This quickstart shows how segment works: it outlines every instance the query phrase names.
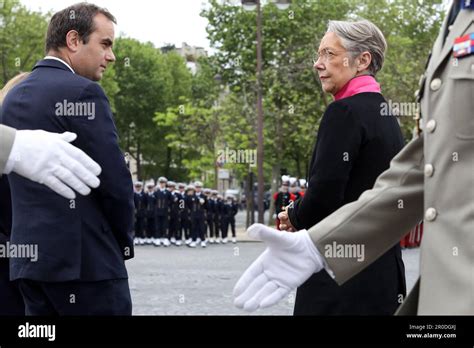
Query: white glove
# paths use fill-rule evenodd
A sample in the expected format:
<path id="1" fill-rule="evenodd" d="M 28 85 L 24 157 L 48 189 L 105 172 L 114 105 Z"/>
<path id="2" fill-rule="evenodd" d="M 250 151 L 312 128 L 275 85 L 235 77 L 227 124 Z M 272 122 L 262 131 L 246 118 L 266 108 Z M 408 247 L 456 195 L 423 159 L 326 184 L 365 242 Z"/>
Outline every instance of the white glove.
<path id="1" fill-rule="evenodd" d="M 12 171 L 31 180 L 45 185 L 65 198 L 72 199 L 76 197 L 71 188 L 83 195 L 88 195 L 91 191 L 88 186 L 95 188 L 100 185 L 100 181 L 97 177 L 101 172 L 101 167 L 81 150 L 70 144 L 78 137 L 75 133 L 67 132 L 61 134 L 48 132 L 41 130 L 17 130 L 12 148 L 5 170 L 6 175 Z"/>
<path id="2" fill-rule="evenodd" d="M 312 274 L 320 271 L 323 267 L 323 259 L 319 252 L 314 245 L 307 231 L 303 230 L 292 233 L 279 231 L 262 224 L 254 224 L 248 228 L 248 235 L 253 239 L 264 241 L 268 247 L 251 265 L 244 273 L 234 287 L 234 305 L 247 311 L 254 311 L 259 308 L 264 308 L 274 305 L 307 280 Z"/>

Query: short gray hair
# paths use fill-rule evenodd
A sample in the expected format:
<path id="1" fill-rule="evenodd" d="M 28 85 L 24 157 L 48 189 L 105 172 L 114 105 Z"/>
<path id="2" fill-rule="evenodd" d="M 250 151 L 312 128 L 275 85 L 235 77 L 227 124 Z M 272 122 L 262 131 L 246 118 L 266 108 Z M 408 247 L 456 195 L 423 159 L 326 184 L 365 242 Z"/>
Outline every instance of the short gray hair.
<path id="1" fill-rule="evenodd" d="M 368 68 L 369 72 L 374 75 L 379 71 L 380 71 L 383 65 L 385 52 L 387 48 L 387 44 L 383 34 L 377 26 L 368 20 L 361 20 L 356 22 L 342 21 L 329 21 L 327 32 L 333 32 L 340 38 L 344 47 L 350 52 L 353 59 L 363 52 L 367 51 L 371 53 L 372 59 L 371 63 Z"/>

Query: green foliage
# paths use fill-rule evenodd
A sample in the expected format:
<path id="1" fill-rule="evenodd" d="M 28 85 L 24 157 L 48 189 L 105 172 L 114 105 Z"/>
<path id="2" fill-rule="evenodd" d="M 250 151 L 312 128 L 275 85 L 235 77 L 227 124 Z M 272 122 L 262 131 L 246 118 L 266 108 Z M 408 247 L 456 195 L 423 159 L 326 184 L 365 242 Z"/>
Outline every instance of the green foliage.
<path id="1" fill-rule="evenodd" d="M 164 175 L 177 180 L 187 181 L 198 178 L 213 186 L 216 182 L 216 158 L 219 151 L 226 148 L 255 150 L 257 146 L 256 97 L 256 13 L 245 11 L 233 1 L 211 0 L 208 7 L 200 14 L 208 20 L 207 32 L 215 55 L 198 59 L 196 74 L 192 74 L 183 58 L 169 45 L 161 50 L 148 43 L 143 43 L 131 38 L 119 37 L 113 46 L 117 62 L 109 66 L 101 83 L 107 94 L 113 109 L 122 147 L 140 162 L 140 179 Z M 313 67 L 312 56 L 326 30 L 328 21 L 365 18 L 374 22 L 386 36 L 388 48 L 383 69 L 377 76 L 385 97 L 395 102 L 412 102 L 430 49 L 439 29 L 443 15 L 442 0 L 333 0 L 329 1 L 293 0 L 289 10 L 281 11 L 267 1 L 263 1 L 262 13 L 263 55 L 262 83 L 264 116 L 264 169 L 267 183 L 277 173 L 284 172 L 301 177 L 305 175 L 321 118 L 332 97 L 323 93 Z M 0 77 L 2 84 L 19 72 L 30 70 L 44 54 L 44 39 L 50 15 L 29 11 L 16 0 L 0 0 Z M 228 163 L 224 166 L 231 169 L 238 178 L 242 179 L 257 169 L 246 164 Z M 401 123 L 407 140 L 411 139 L 411 133 L 414 123 L 411 117 L 402 117 Z"/>
<path id="2" fill-rule="evenodd" d="M 0 7 L 0 86 L 2 86 L 10 79 L 21 72 L 30 71 L 38 60 L 44 57 L 44 39 L 48 23 L 47 19 L 50 14 L 43 14 L 36 12 L 30 11 L 17 0 L 0 0 Z"/>

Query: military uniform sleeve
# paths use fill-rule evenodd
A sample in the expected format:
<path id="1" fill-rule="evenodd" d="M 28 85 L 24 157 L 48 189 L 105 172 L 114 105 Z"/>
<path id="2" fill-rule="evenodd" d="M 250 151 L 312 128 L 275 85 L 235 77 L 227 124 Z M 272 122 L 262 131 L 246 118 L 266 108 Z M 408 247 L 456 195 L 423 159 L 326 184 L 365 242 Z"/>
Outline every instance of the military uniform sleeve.
<path id="1" fill-rule="evenodd" d="M 342 284 L 368 266 L 400 240 L 414 225 L 422 219 L 423 211 L 423 137 L 411 141 L 391 162 L 390 167 L 378 177 L 373 189 L 364 192 L 358 200 L 342 207 L 313 227 L 308 231 L 315 245 L 334 274 L 336 283 Z M 344 252 L 358 247 L 363 250 L 363 258 Z"/>
<path id="2" fill-rule="evenodd" d="M 16 133 L 15 129 L 2 125 L 0 125 L 0 177 L 4 171 L 7 164 L 10 153 L 13 146 L 14 141 Z"/>

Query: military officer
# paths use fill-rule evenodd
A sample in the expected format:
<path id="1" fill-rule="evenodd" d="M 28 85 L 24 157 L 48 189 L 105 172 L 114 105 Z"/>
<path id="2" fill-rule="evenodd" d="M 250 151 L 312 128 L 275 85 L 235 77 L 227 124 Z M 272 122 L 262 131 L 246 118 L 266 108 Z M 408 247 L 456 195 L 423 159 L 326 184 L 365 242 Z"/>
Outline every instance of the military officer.
<path id="1" fill-rule="evenodd" d="M 185 202 L 186 194 L 185 190 L 187 186 L 183 183 L 178 183 L 179 197 L 179 204 L 178 202 L 179 210 L 179 225 L 177 243 L 178 246 L 182 244 L 183 236 L 187 244 L 191 243 L 190 236 L 190 230 L 189 225 L 190 227 L 189 217 Z"/>
<path id="2" fill-rule="evenodd" d="M 467 0 L 453 1 L 432 50 L 432 54 L 423 77 L 419 94 L 424 125 L 423 134 L 409 143 L 392 161 L 389 169 L 380 175 L 372 189 L 364 192 L 358 200 L 344 206 L 308 230 L 302 230 L 295 233 L 282 233 L 263 225 L 254 225 L 249 228 L 249 235 L 267 242 L 268 248 L 246 271 L 235 286 L 234 293 L 236 306 L 251 311 L 273 305 L 315 273 L 325 268 L 338 284 L 342 284 L 365 268 L 396 243 L 404 234 L 424 217 L 424 236 L 421 245 L 420 277 L 411 292 L 398 310 L 397 314 L 424 315 L 474 315 L 472 274 L 474 255 L 472 245 L 474 226 L 474 122 L 473 111 L 474 60 L 472 40 L 474 36 L 474 2 Z M 363 260 L 349 254 L 347 246 L 364 248 Z M 291 227 L 283 213 L 282 227 Z"/>
<path id="3" fill-rule="evenodd" d="M 179 223 L 179 215 L 180 213 L 179 208 L 179 204 L 180 196 L 179 192 L 175 191 L 176 183 L 170 180 L 167 185 L 170 193 L 170 197 L 169 220 L 169 235 L 171 244 L 181 245 L 181 239 L 179 236 L 179 232 L 180 228 Z"/>
<path id="4" fill-rule="evenodd" d="M 159 246 L 162 244 L 166 247 L 170 246 L 170 242 L 168 234 L 169 212 L 171 197 L 170 192 L 166 188 L 167 183 L 168 181 L 166 177 L 161 177 L 158 179 L 159 187 L 155 190 L 156 206 L 156 227 L 153 242 L 154 246 Z"/>
<path id="5" fill-rule="evenodd" d="M 280 221 L 278 218 L 278 214 L 285 210 L 286 207 L 296 198 L 293 194 L 289 192 L 289 176 L 282 176 L 282 183 L 279 192 L 276 192 L 273 197 L 275 203 L 276 221 L 276 226 L 279 230 Z"/>
<path id="6" fill-rule="evenodd" d="M 146 207 L 146 231 L 145 244 L 153 244 L 153 239 L 152 239 L 156 232 L 156 198 L 154 190 L 155 184 L 153 178 L 146 183 L 146 188 L 145 199 L 144 199 Z"/>
<path id="7" fill-rule="evenodd" d="M 186 240 L 186 244 L 190 247 L 195 248 L 198 244 L 197 240 L 199 233 L 199 229 L 201 214 L 199 213 L 201 209 L 201 204 L 196 196 L 195 191 L 195 185 L 188 185 L 186 188 L 186 196 L 185 200 L 186 208 L 189 218 L 190 234 L 190 239 Z"/>
<path id="8" fill-rule="evenodd" d="M 206 210 L 206 223 L 208 231 L 209 242 L 210 244 L 214 244 L 215 242 L 214 231 L 214 226 L 215 204 L 215 200 L 212 198 L 211 193 L 211 189 L 207 188 L 206 187 L 203 191 L 207 201 Z"/>
<path id="9" fill-rule="evenodd" d="M 197 243 L 200 242 L 202 247 L 206 247 L 206 232 L 207 228 L 206 225 L 207 203 L 207 198 L 204 194 L 202 190 L 203 186 L 202 182 L 197 181 L 194 183 L 195 189 L 195 194 L 200 204 L 199 209 L 195 213 L 196 220 L 197 226 L 197 230 L 196 230 L 198 234 L 197 239 Z"/>
<path id="10" fill-rule="evenodd" d="M 220 244 L 222 241 L 222 226 L 224 218 L 224 200 L 223 196 L 218 193 L 218 191 L 216 191 L 217 198 L 216 203 L 216 213 L 214 222 L 215 224 L 215 228 L 217 236 L 216 243 Z"/>
<path id="11" fill-rule="evenodd" d="M 220 231 L 219 220 L 220 216 L 219 212 L 220 206 L 218 198 L 218 191 L 216 190 L 211 190 L 211 193 L 209 201 L 208 201 L 210 206 L 212 206 L 212 210 L 211 208 L 212 214 L 210 221 L 209 220 L 207 224 L 212 225 L 212 232 L 210 235 L 210 243 L 220 243 L 221 239 L 220 238 Z M 210 230 L 211 232 L 211 227 Z"/>
<path id="12" fill-rule="evenodd" d="M 222 236 L 223 238 L 222 243 L 226 244 L 228 241 L 228 231 L 230 225 L 232 234 L 232 242 L 235 243 L 237 242 L 236 237 L 235 220 L 235 216 L 238 212 L 238 206 L 235 202 L 235 197 L 232 195 L 228 195 L 226 201 L 223 206 L 222 223 Z"/>

